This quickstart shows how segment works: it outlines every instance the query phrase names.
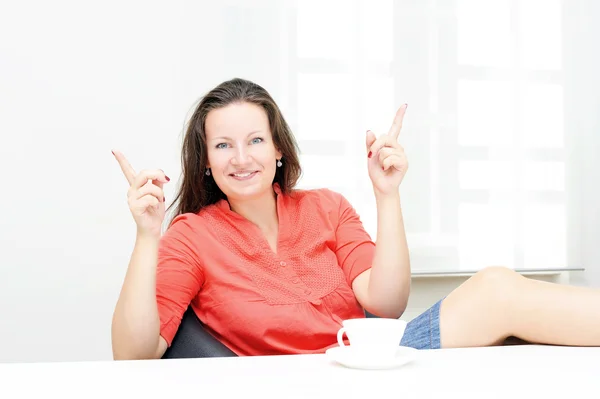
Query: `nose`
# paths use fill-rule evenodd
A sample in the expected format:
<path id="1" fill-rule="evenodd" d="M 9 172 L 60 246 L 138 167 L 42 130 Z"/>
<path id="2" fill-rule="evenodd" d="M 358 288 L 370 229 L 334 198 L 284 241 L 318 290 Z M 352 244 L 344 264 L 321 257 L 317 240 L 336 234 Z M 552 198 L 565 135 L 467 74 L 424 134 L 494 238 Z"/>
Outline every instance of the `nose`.
<path id="1" fill-rule="evenodd" d="M 237 146 L 236 150 L 235 155 L 232 160 L 232 163 L 236 165 L 243 165 L 248 163 L 252 160 L 251 159 L 249 155 L 248 150 L 245 146 Z"/>

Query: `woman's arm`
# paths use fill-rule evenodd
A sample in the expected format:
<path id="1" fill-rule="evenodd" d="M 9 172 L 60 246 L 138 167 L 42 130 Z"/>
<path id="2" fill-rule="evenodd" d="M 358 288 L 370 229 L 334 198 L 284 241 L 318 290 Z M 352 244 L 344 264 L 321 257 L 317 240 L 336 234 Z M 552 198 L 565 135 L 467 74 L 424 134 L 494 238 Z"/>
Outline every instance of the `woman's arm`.
<path id="1" fill-rule="evenodd" d="M 137 226 L 137 237 L 120 295 L 114 311 L 111 331 L 113 355 L 114 359 L 142 359 L 162 357 L 175 334 L 182 316 L 192 299 L 197 293 L 202 283 L 201 273 L 188 249 L 194 247 L 189 241 L 190 233 L 185 215 L 178 216 L 177 220 L 182 222 L 175 225 L 175 219 L 166 235 L 161 238 L 161 227 L 165 213 L 165 204 L 163 187 L 169 180 L 162 170 L 146 170 L 136 173 L 123 154 L 118 151 L 112 151 L 130 186 L 128 193 L 128 204 Z"/>
<path id="2" fill-rule="evenodd" d="M 377 230 L 376 245 L 372 268 L 358 276 L 353 283 L 353 288 L 360 303 L 370 312 L 383 317 L 397 318 L 401 316 L 407 306 L 411 278 L 409 254 L 402 214 L 399 187 L 408 169 L 408 163 L 403 148 L 399 145 L 398 140 L 407 106 L 405 103 L 398 111 L 389 132 L 378 138 L 371 132 L 367 130 L 366 143 L 369 175 L 372 181 L 377 207 Z"/>
<path id="3" fill-rule="evenodd" d="M 112 328 L 112 340 L 113 356 L 115 360 L 134 359 L 149 359 L 162 357 L 167 348 L 167 343 L 160 335 L 160 323 L 157 305 L 156 292 L 156 274 L 159 237 L 145 236 L 138 235 L 122 289 L 113 315 Z"/>
<path id="4" fill-rule="evenodd" d="M 376 196 L 377 212 L 377 233 L 375 253 L 371 269 L 358 276 L 353 283 L 353 289 L 360 303 L 368 311 L 381 317 L 397 318 L 401 316 L 406 308 L 410 291 L 411 276 L 410 267 L 410 262 L 401 208 L 400 194 Z"/>

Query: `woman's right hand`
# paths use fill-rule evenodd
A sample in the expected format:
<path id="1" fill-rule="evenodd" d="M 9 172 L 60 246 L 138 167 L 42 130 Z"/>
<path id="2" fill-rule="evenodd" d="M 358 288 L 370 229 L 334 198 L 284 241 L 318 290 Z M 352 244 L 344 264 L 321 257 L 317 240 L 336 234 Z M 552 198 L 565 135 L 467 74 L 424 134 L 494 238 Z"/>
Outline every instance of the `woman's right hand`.
<path id="1" fill-rule="evenodd" d="M 161 169 L 153 170 L 143 170 L 136 174 L 134 170 L 122 153 L 118 151 L 112 151 L 121 168 L 122 171 L 130 186 L 127 194 L 128 204 L 133 217 L 137 226 L 138 235 L 151 236 L 160 236 L 162 224 L 165 214 L 165 199 L 163 189 L 163 185 L 170 180 Z"/>

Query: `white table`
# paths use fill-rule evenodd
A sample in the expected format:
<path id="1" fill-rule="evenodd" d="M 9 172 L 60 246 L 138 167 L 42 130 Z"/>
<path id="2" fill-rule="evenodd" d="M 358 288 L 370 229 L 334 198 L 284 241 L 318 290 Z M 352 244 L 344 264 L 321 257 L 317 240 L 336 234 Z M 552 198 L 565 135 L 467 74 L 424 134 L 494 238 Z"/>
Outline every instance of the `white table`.
<path id="1" fill-rule="evenodd" d="M 331 362 L 325 355 L 308 355 L 170 360 L 0 364 L 0 398 L 44 398 L 50 396 L 88 398 L 112 396 L 134 398 L 160 397 L 165 398 L 217 398 L 224 397 L 247 398 L 392 398 L 491 398 L 600 397 L 600 348 L 580 348 L 526 345 L 516 346 L 421 351 L 415 361 L 398 369 L 370 371 L 349 369 Z"/>

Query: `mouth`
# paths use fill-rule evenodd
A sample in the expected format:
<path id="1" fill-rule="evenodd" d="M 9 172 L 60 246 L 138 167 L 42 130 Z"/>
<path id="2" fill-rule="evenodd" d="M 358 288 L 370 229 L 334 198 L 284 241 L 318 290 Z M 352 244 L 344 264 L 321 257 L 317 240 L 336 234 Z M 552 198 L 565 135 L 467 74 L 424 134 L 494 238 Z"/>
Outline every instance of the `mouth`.
<path id="1" fill-rule="evenodd" d="M 242 181 L 252 179 L 256 174 L 260 173 L 257 171 L 241 171 L 239 172 L 229 174 L 229 176 L 236 180 Z"/>

